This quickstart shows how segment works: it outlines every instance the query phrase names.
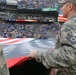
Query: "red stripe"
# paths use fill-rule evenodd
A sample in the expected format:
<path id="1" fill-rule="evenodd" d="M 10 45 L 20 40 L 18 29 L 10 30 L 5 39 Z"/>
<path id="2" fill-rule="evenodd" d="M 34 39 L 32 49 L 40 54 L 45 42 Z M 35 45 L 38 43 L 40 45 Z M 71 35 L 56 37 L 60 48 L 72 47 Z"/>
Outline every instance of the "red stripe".
<path id="1" fill-rule="evenodd" d="M 19 39 L 11 41 L 7 43 L 4 44 L 11 44 L 19 42 L 23 40 L 25 40 L 25 38 L 19 38 Z"/>
<path id="2" fill-rule="evenodd" d="M 28 58 L 27 56 L 23 56 L 21 57 L 9 59 L 7 61 L 8 68 L 9 68 L 19 65 L 25 61 L 29 59 Z"/>

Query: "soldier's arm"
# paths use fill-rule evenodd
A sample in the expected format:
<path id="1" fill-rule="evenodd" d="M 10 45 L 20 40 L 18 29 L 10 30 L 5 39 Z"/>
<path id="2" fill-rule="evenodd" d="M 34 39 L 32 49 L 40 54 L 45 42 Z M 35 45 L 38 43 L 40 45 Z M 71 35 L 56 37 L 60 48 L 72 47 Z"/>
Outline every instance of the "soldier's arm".
<path id="1" fill-rule="evenodd" d="M 0 46 L 0 75 L 9 75 L 9 71 L 8 68 L 5 57 L 3 51 L 1 44 Z"/>
<path id="2" fill-rule="evenodd" d="M 61 47 L 57 49 L 51 51 L 51 50 L 42 51 L 38 51 L 36 54 L 36 55 L 35 59 L 39 62 L 41 62 L 45 67 L 49 69 L 52 68 L 59 68 L 68 67 L 76 64 L 76 39 L 75 41 L 76 37 L 75 34 L 76 36 L 76 31 L 75 33 L 76 30 L 74 31 L 72 27 L 64 26 L 61 30 L 59 37 L 60 36 L 60 38 L 59 38 L 61 43 Z"/>

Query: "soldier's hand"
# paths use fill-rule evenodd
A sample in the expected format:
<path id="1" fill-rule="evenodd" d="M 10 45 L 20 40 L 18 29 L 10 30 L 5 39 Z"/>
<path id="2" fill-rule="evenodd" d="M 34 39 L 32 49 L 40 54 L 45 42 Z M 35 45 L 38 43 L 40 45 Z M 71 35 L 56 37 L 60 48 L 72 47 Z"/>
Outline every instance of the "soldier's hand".
<path id="1" fill-rule="evenodd" d="M 31 50 L 30 54 L 28 56 L 29 59 L 31 59 L 35 58 L 37 51 L 35 50 Z"/>

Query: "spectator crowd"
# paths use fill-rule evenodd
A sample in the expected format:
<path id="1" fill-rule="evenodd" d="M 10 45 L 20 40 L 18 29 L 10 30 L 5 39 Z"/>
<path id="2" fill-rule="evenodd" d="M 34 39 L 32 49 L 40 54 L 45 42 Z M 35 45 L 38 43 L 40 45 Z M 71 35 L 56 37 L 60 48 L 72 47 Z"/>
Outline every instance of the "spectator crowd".
<path id="1" fill-rule="evenodd" d="M 19 23 L 12 23 L 14 24 L 10 23 L 0 22 L 0 35 L 5 38 L 26 38 L 24 37 L 31 38 L 37 38 L 44 39 L 52 37 L 52 36 L 57 34 L 57 33 L 60 28 L 60 26 L 59 25 L 55 23 L 49 24 L 45 24 L 31 23 L 27 24 Z"/>
<path id="2" fill-rule="evenodd" d="M 53 23 L 48 24 L 36 23 L 27 23 L 29 24 L 25 23 L 8 23 L 4 21 L 0 21 L 0 36 L 4 37 L 5 38 L 26 38 L 24 37 L 29 38 L 37 38 L 44 39 L 52 37 L 53 35 L 55 36 L 58 32 L 58 31 L 61 27 L 58 23 L 54 23 L 54 21 L 55 19 L 49 16 L 47 17 L 45 17 L 39 14 L 30 14 L 32 15 L 27 14 L 23 14 L 15 13 L 14 11 L 10 12 L 11 11 L 7 11 L 3 12 L 0 12 L 0 19 L 4 20 L 15 21 L 17 20 L 15 19 L 21 19 L 25 20 L 25 19 L 29 20 L 33 19 L 34 20 L 40 20 L 41 22 L 48 21 L 48 22 L 52 20 L 53 20 Z M 20 9 L 38 9 L 47 8 L 51 8 L 58 7 L 58 5 L 56 1 L 57 0 L 16 0 L 18 1 L 18 5 L 17 8 Z M 0 0 L 0 4 L 2 2 L 6 2 L 6 0 Z M 4 7 L 4 5 L 1 7 L 0 8 L 7 8 L 6 7 L 6 6 Z"/>
<path id="3" fill-rule="evenodd" d="M 56 7 L 59 5 L 56 3 L 56 0 L 18 0 L 18 9 L 37 9 L 48 8 L 51 7 L 49 8 L 53 7 L 51 8 Z"/>
<path id="4" fill-rule="evenodd" d="M 18 7 L 16 8 L 21 9 L 37 9 L 48 8 L 51 7 L 49 8 L 53 7 L 52 8 L 54 7 L 58 7 L 57 1 L 55 0 L 15 0 L 17 1 L 17 5 Z M 5 4 L 3 3 L 7 4 L 8 0 L 0 0 L 0 3 L 2 3 Z"/>

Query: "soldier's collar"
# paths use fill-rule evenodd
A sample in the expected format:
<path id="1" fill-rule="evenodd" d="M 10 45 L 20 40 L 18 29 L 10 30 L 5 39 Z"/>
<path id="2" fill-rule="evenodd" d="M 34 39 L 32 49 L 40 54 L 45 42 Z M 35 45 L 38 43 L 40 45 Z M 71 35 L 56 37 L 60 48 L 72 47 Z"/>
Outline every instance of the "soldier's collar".
<path id="1" fill-rule="evenodd" d="M 76 17 L 76 14 L 75 14 L 68 19 L 69 20 L 73 18 Z"/>

